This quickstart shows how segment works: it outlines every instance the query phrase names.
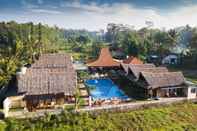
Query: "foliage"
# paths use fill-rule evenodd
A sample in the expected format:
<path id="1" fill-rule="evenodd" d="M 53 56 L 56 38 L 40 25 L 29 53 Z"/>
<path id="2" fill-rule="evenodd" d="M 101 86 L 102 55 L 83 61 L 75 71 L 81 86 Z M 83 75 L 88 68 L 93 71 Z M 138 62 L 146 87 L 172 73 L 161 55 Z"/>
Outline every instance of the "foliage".
<path id="1" fill-rule="evenodd" d="M 59 115 L 49 115 L 49 114 L 44 117 L 40 118 L 28 119 L 23 120 L 9 119 L 6 120 L 6 130 L 19 131 L 27 130 L 38 131 L 43 130 L 52 131 L 56 130 L 57 131 L 64 131 L 62 130 L 71 131 L 75 130 L 80 131 L 92 131 L 99 130 L 97 131 L 104 130 L 108 131 L 129 130 L 133 131 L 150 130 L 172 130 L 176 131 L 193 130 L 197 130 L 196 121 L 197 123 L 197 112 L 196 114 L 197 105 L 190 103 L 186 103 L 182 104 L 172 105 L 168 107 L 153 108 L 137 111 L 133 111 L 121 113 L 110 113 L 104 112 L 96 115 L 87 113 L 74 113 L 66 111 Z"/>
<path id="2" fill-rule="evenodd" d="M 0 23 L 0 76 L 0 87 L 5 86 L 7 85 L 9 81 L 16 72 L 17 69 L 21 66 L 27 64 L 29 64 L 34 61 L 39 54 L 43 52 L 52 52 L 58 48 L 58 46 L 62 41 L 61 42 L 61 37 L 59 36 L 61 31 L 58 29 L 53 28 L 46 26 L 42 26 L 40 22 L 37 26 L 32 23 L 18 24 L 16 22 L 12 21 L 7 23 L 4 22 Z M 55 43 L 57 45 L 54 45 L 54 41 Z"/>
<path id="3" fill-rule="evenodd" d="M 80 85 L 78 85 L 75 95 L 75 110 L 78 110 L 80 106 L 84 105 L 85 103 L 84 99 L 82 98 L 81 97 L 79 86 Z"/>
<path id="4" fill-rule="evenodd" d="M 90 75 L 87 71 L 78 71 L 77 74 L 78 72 L 77 76 L 82 80 L 89 79 Z"/>

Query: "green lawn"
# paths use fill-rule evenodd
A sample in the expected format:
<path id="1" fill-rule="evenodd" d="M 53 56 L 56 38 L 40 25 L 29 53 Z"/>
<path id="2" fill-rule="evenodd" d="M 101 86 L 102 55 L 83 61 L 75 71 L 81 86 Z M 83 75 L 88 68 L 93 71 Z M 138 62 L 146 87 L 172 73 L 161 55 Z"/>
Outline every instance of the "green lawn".
<path id="1" fill-rule="evenodd" d="M 76 131 L 117 131 L 121 130 L 140 131 L 186 131 L 184 130 L 191 131 L 197 131 L 197 104 L 187 103 L 183 103 L 185 104 L 180 104 L 172 105 L 168 107 L 163 107 L 148 109 L 141 110 L 121 113 L 106 113 L 104 112 L 100 114 L 95 115 L 86 113 L 75 114 L 68 112 L 62 114 L 57 116 L 51 116 L 49 115 L 43 118 L 40 118 L 36 120 L 18 120 L 10 119 L 6 120 L 6 124 L 0 124 L 0 129 L 4 129 L 8 131 L 25 131 L 29 130 L 36 131 Z"/>

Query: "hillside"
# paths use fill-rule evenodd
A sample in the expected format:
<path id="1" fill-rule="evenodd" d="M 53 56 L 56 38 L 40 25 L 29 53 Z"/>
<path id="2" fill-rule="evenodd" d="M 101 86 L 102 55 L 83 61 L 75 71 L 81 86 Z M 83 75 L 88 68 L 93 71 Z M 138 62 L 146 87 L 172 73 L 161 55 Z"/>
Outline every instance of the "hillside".
<path id="1" fill-rule="evenodd" d="M 39 131 L 39 130 L 56 131 L 68 130 L 69 131 L 88 131 L 99 130 L 97 131 L 106 130 L 108 131 L 111 130 L 115 131 L 118 130 L 148 131 L 153 130 L 171 130 L 178 131 L 187 130 L 191 131 L 193 130 L 197 130 L 197 104 L 187 103 L 183 103 L 185 104 L 172 105 L 168 107 L 162 107 L 129 112 L 119 113 L 102 113 L 98 115 L 91 115 L 86 113 L 80 114 L 74 114 L 66 112 L 58 116 L 52 116 L 48 115 L 44 118 L 40 118 L 36 120 L 17 120 L 9 119 L 5 120 L 6 124 L 1 124 L 1 130 L 16 131 L 30 130 L 34 130 Z"/>

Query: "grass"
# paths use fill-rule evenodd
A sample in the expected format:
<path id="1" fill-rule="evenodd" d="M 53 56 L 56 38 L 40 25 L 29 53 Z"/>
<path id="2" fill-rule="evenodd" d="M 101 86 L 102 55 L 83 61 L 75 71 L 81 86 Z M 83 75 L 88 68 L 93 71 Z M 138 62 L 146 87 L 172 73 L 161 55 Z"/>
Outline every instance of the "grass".
<path id="1" fill-rule="evenodd" d="M 5 130 L 7 125 L 6 124 L 5 122 L 1 121 L 0 122 L 0 131 L 4 131 Z"/>
<path id="2" fill-rule="evenodd" d="M 56 116 L 51 116 L 49 115 L 45 117 L 34 120 L 17 120 L 11 119 L 5 120 L 6 124 L 0 124 L 0 129 L 10 130 L 14 131 L 21 130 L 19 131 L 27 130 L 38 131 L 42 130 L 51 131 L 65 131 L 63 130 L 70 131 L 98 131 L 102 130 L 111 131 L 127 130 L 134 131 L 181 131 L 189 130 L 187 131 L 193 131 L 197 130 L 197 104 L 191 103 L 181 103 L 183 104 L 170 105 L 172 106 L 147 109 L 136 111 L 125 112 L 119 113 L 108 113 L 104 112 L 98 115 L 91 114 L 85 113 L 74 114 L 69 112 L 65 112 L 60 115 Z"/>

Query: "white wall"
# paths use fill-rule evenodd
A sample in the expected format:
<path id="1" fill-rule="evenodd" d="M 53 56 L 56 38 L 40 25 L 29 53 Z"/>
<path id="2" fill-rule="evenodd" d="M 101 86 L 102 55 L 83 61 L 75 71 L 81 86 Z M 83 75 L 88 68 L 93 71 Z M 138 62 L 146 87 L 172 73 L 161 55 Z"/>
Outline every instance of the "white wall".
<path id="1" fill-rule="evenodd" d="M 197 88 L 193 86 L 189 86 L 187 89 L 187 97 L 188 99 L 192 99 L 197 98 Z M 193 93 L 191 92 L 193 88 L 194 90 L 195 88 L 195 93 Z"/>

